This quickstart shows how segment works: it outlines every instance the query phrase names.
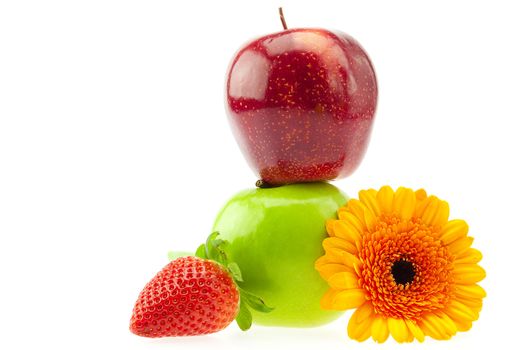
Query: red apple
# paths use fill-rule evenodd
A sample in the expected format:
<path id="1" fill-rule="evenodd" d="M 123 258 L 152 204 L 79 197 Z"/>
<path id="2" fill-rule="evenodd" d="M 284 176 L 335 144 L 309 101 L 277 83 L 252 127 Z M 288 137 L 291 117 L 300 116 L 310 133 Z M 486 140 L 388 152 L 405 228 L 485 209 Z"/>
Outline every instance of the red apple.
<path id="1" fill-rule="evenodd" d="M 290 29 L 258 38 L 243 46 L 235 55 L 228 70 L 226 89 L 226 108 L 235 137 L 249 164 L 266 184 L 272 185 L 329 180 L 348 176 L 357 168 L 365 153 L 369 139 L 377 102 L 377 83 L 372 63 L 362 47 L 351 37 L 344 33 L 318 29 Z"/>

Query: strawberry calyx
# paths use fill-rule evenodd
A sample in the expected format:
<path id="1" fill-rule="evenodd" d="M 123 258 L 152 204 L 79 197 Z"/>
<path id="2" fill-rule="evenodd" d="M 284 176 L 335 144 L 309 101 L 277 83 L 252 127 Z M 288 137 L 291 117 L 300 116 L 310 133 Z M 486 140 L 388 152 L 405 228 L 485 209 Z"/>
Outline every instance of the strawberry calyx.
<path id="1" fill-rule="evenodd" d="M 263 299 L 251 293 L 240 287 L 238 282 L 243 282 L 242 272 L 237 263 L 229 260 L 224 248 L 229 242 L 218 238 L 220 232 L 213 232 L 208 237 L 205 243 L 200 245 L 197 249 L 194 255 L 200 258 L 214 261 L 223 266 L 229 272 L 239 291 L 240 301 L 239 310 L 236 317 L 236 321 L 240 329 L 244 331 L 248 330 L 252 324 L 252 309 L 258 312 L 267 313 L 271 312 L 274 308 L 267 306 Z M 168 257 L 171 261 L 179 257 L 188 255 L 190 254 L 179 252 L 169 252 Z"/>
<path id="2" fill-rule="evenodd" d="M 240 329 L 244 331 L 248 330 L 252 324 L 252 318 L 251 309 L 260 312 L 266 313 L 270 312 L 274 309 L 266 305 L 263 299 L 247 291 L 240 287 L 238 282 L 243 282 L 243 279 L 241 270 L 237 263 L 229 260 L 224 248 L 229 243 L 226 241 L 218 238 L 220 232 L 213 232 L 207 239 L 206 243 L 199 246 L 195 255 L 204 259 L 210 259 L 215 261 L 224 266 L 230 273 L 233 279 L 236 284 L 240 294 L 240 302 L 239 311 L 236 318 L 236 321 Z"/>

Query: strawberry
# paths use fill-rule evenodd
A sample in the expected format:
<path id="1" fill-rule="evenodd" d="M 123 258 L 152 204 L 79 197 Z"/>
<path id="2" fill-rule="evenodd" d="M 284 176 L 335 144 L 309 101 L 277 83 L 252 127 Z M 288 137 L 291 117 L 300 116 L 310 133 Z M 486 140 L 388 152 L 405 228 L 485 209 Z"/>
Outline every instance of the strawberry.
<path id="1" fill-rule="evenodd" d="M 135 304 L 130 323 L 130 331 L 140 336 L 151 337 L 184 336 L 209 334 L 222 330 L 235 319 L 242 330 L 248 330 L 251 325 L 251 313 L 248 307 L 261 312 L 269 312 L 273 309 L 265 305 L 261 299 L 240 288 L 235 281 L 242 281 L 242 276 L 238 265 L 233 262 L 229 262 L 222 248 L 227 242 L 217 239 L 218 233 L 213 233 L 208 239 L 207 243 L 200 246 L 196 253 L 197 257 L 191 256 L 179 257 L 169 263 L 144 287 Z"/>

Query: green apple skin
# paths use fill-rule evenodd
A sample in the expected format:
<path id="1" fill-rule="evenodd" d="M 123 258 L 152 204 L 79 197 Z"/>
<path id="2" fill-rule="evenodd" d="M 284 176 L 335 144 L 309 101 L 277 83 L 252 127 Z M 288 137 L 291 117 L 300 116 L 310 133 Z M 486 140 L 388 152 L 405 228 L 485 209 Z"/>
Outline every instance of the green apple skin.
<path id="1" fill-rule="evenodd" d="M 272 188 L 245 190 L 234 196 L 221 211 L 216 219 L 213 230 L 220 233 L 219 237 L 229 242 L 225 249 L 230 261 L 236 262 L 240 267 L 244 281 L 239 283 L 242 288 L 262 298 L 267 305 L 275 308 L 271 313 L 252 312 L 254 323 L 269 326 L 308 327 L 320 326 L 334 320 L 340 316 L 340 312 L 321 310 L 320 299 L 328 288 L 327 284 L 319 275 L 314 266 L 316 259 L 323 255 L 322 241 L 326 236 L 325 221 L 330 218 L 335 218 L 337 209 L 347 202 L 347 196 L 336 187 L 327 183 L 305 183 Z"/>

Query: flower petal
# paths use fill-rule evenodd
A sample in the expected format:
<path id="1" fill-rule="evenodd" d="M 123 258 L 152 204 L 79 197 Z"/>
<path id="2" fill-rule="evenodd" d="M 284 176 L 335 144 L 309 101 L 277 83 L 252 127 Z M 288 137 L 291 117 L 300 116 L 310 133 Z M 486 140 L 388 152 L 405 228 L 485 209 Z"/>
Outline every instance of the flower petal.
<path id="1" fill-rule="evenodd" d="M 333 289 L 330 289 L 321 297 L 320 304 L 321 309 L 327 310 L 331 310 L 333 309 L 332 304 L 333 304 L 333 300 L 338 291 Z"/>
<path id="2" fill-rule="evenodd" d="M 407 342 L 409 338 L 409 331 L 405 322 L 403 319 L 395 318 L 388 318 L 388 327 L 392 336 L 396 341 L 400 343 Z"/>
<path id="3" fill-rule="evenodd" d="M 330 287 L 337 289 L 352 289 L 359 288 L 358 284 L 358 280 L 357 276 L 353 273 L 349 272 L 338 272 L 331 276 L 327 281 Z"/>
<path id="4" fill-rule="evenodd" d="M 338 220 L 332 219 L 328 219 L 325 224 L 326 230 L 329 236 L 332 237 L 335 235 L 333 227 L 334 227 L 334 223 Z"/>
<path id="5" fill-rule="evenodd" d="M 340 221 L 343 221 L 350 224 L 351 225 L 358 231 L 356 232 L 363 232 L 365 227 L 364 216 L 361 218 L 349 212 L 342 211 L 339 213 L 339 217 Z"/>
<path id="6" fill-rule="evenodd" d="M 448 221 L 450 211 L 449 204 L 445 201 L 440 200 L 438 209 L 436 213 L 432 219 L 430 223 L 430 225 L 436 226 L 440 227 L 446 224 Z"/>
<path id="7" fill-rule="evenodd" d="M 317 261 L 321 260 L 321 264 L 324 263 L 338 263 L 343 264 L 352 269 L 354 269 L 358 275 L 361 264 L 362 265 L 361 261 L 354 255 L 342 249 L 329 247 L 326 251 L 326 255 L 318 259 Z"/>
<path id="8" fill-rule="evenodd" d="M 365 225 L 369 233 L 374 231 L 378 221 L 377 218 L 373 212 L 368 209 L 365 209 L 364 213 Z"/>
<path id="9" fill-rule="evenodd" d="M 426 199 L 427 198 L 427 194 L 425 190 L 423 189 L 417 189 L 419 190 L 415 191 L 416 201 L 419 202 L 420 202 Z"/>
<path id="10" fill-rule="evenodd" d="M 422 213 L 421 218 L 422 222 L 428 225 L 435 226 L 442 226 L 447 222 L 449 214 L 449 206 L 447 202 L 440 200 L 436 196 L 431 196 L 428 199 L 429 201 L 428 205 Z"/>
<path id="11" fill-rule="evenodd" d="M 380 216 L 381 212 L 375 193 L 369 190 L 361 190 L 359 193 L 359 198 L 362 203 L 376 216 Z"/>
<path id="12" fill-rule="evenodd" d="M 357 254 L 357 250 L 355 246 L 347 240 L 337 237 L 330 237 L 323 240 L 322 245 L 325 250 L 329 248 L 337 248 L 345 250 L 353 254 Z"/>
<path id="13" fill-rule="evenodd" d="M 449 336 L 454 336 L 457 332 L 457 327 L 451 318 L 450 318 L 445 314 L 441 312 L 435 315 L 435 317 L 436 321 L 440 323 L 441 326 Z"/>
<path id="14" fill-rule="evenodd" d="M 350 338 L 361 342 L 369 338 L 371 334 L 371 328 L 370 326 L 372 322 L 373 317 L 360 317 L 360 307 L 352 315 L 348 323 L 347 330 L 348 335 Z"/>
<path id="15" fill-rule="evenodd" d="M 472 326 L 472 321 L 466 320 L 453 320 L 457 327 L 458 331 L 464 332 L 470 330 Z"/>
<path id="16" fill-rule="evenodd" d="M 381 343 L 385 342 L 389 335 L 387 320 L 381 316 L 375 316 L 372 322 L 371 329 L 371 335 L 374 341 Z"/>
<path id="17" fill-rule="evenodd" d="M 464 298 L 460 297 L 456 295 L 456 300 L 461 303 L 468 307 L 475 312 L 479 313 L 482 309 L 483 303 L 482 299 Z"/>
<path id="18" fill-rule="evenodd" d="M 436 322 L 430 322 L 435 320 L 432 319 L 434 315 L 430 313 L 430 314 L 425 315 L 420 321 L 418 325 L 420 326 L 424 333 L 437 340 L 445 340 L 450 338 L 451 337 L 447 334 L 446 334 L 445 330 L 434 324 Z"/>
<path id="19" fill-rule="evenodd" d="M 340 220 L 342 216 L 347 215 L 354 215 L 349 209 L 348 207 L 344 206 L 342 207 L 340 207 L 337 211 L 337 216 Z"/>
<path id="20" fill-rule="evenodd" d="M 459 239 L 467 236 L 469 228 L 467 223 L 463 220 L 451 220 L 444 225 L 442 229 L 441 240 L 446 246 L 453 242 Z"/>
<path id="21" fill-rule="evenodd" d="M 366 323 L 368 324 L 361 324 L 359 325 L 360 331 L 359 329 L 360 335 L 360 336 L 354 339 L 358 341 L 358 342 L 362 342 L 370 338 L 371 334 L 371 329 L 370 327 L 371 321 L 369 322 Z"/>
<path id="22" fill-rule="evenodd" d="M 371 304 L 371 303 L 366 302 L 358 308 L 357 308 L 355 312 L 356 314 L 356 321 L 357 323 L 361 323 L 367 318 L 371 317 L 374 312 L 374 310 Z"/>
<path id="23" fill-rule="evenodd" d="M 413 190 L 403 187 L 399 187 L 395 193 L 394 197 L 393 206 L 393 211 L 399 215 L 401 219 L 409 220 L 414 214 L 415 209 L 416 205 L 416 198 Z"/>
<path id="24" fill-rule="evenodd" d="M 410 320 L 405 320 L 407 327 L 412 334 L 419 342 L 423 342 L 425 337 L 425 335 L 419 326 L 414 322 Z"/>
<path id="25" fill-rule="evenodd" d="M 476 284 L 473 284 L 469 285 L 456 285 L 455 292 L 456 295 L 463 298 L 481 299 L 485 297 L 486 297 L 486 293 L 484 289 L 480 286 Z"/>
<path id="26" fill-rule="evenodd" d="M 361 234 L 356 230 L 354 226 L 350 225 L 347 221 L 340 220 L 336 220 L 333 224 L 333 228 L 334 236 L 342 239 L 346 240 L 355 245 L 355 242 L 361 240 Z"/>
<path id="27" fill-rule="evenodd" d="M 465 305 L 456 300 L 451 300 L 449 305 L 442 311 L 455 321 L 475 321 L 478 317 L 478 313 L 474 311 Z"/>
<path id="28" fill-rule="evenodd" d="M 368 228 L 368 231 L 371 231 L 375 226 L 377 221 L 376 216 L 372 210 L 367 207 L 361 202 L 355 199 L 351 199 L 347 204 L 347 206 L 339 209 L 338 214 L 339 218 L 348 222 L 352 224 L 358 231 L 362 231 L 364 228 Z"/>
<path id="29" fill-rule="evenodd" d="M 365 205 L 358 200 L 356 199 L 351 199 L 347 202 L 346 206 L 341 208 L 342 209 L 344 208 L 347 212 L 355 216 L 359 219 L 363 221 L 364 219 L 363 212 L 366 207 L 365 206 Z"/>
<path id="30" fill-rule="evenodd" d="M 456 256 L 455 263 L 458 264 L 477 263 L 482 260 L 482 255 L 480 251 L 474 248 L 469 248 L 469 249 L 460 254 Z"/>
<path id="31" fill-rule="evenodd" d="M 355 308 L 361 306 L 366 300 L 364 291 L 360 289 L 349 289 L 345 290 L 339 291 L 334 297 L 332 301 L 332 308 L 336 310 L 346 310 Z"/>
<path id="32" fill-rule="evenodd" d="M 406 341 L 408 343 L 409 343 L 413 342 L 414 338 L 413 334 L 409 331 L 408 330 L 408 335 Z M 408 329 L 408 326 L 407 327 Z"/>
<path id="33" fill-rule="evenodd" d="M 322 278 L 326 280 L 336 273 L 341 272 L 352 272 L 351 268 L 343 264 L 334 263 L 318 264 L 316 263 L 315 268 L 320 274 Z"/>
<path id="34" fill-rule="evenodd" d="M 455 241 L 447 246 L 450 253 L 456 255 L 460 255 L 469 249 L 473 241 L 473 238 L 468 236 L 459 239 Z"/>
<path id="35" fill-rule="evenodd" d="M 453 271 L 454 278 L 456 283 L 462 285 L 468 285 L 476 283 L 482 280 L 486 277 L 486 273 L 484 269 L 480 266 L 476 264 L 459 264 L 461 265 L 456 265 Z"/>
<path id="36" fill-rule="evenodd" d="M 416 202 L 416 207 L 414 215 L 416 217 L 422 217 L 423 214 L 431 203 L 433 202 L 435 197 L 433 196 L 431 196 Z"/>
<path id="37" fill-rule="evenodd" d="M 378 192 L 376 197 L 377 199 L 378 204 L 382 213 L 387 214 L 391 214 L 393 210 L 394 191 L 393 190 L 390 186 L 383 186 Z"/>

